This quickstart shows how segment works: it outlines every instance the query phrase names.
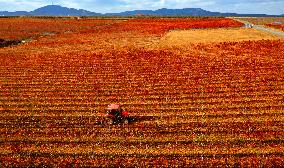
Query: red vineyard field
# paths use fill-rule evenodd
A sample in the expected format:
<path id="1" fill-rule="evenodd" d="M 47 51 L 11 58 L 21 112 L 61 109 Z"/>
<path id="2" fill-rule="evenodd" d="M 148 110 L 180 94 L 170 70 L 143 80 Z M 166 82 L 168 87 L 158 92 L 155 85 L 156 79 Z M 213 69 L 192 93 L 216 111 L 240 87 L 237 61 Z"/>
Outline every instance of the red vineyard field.
<path id="1" fill-rule="evenodd" d="M 215 44 L 193 44 L 184 49 L 152 50 L 145 48 L 113 48 L 87 45 L 86 41 L 96 39 L 90 35 L 98 30 L 89 30 L 71 35 L 73 40 L 82 38 L 80 46 L 73 41 L 66 42 L 68 51 L 63 44 L 56 46 L 56 41 L 64 41 L 65 36 L 58 36 L 54 43 L 47 37 L 36 43 L 32 42 L 23 46 L 0 49 L 0 136 L 0 165 L 5 166 L 56 166 L 60 167 L 73 166 L 121 166 L 125 167 L 170 166 L 190 167 L 201 166 L 207 167 L 226 166 L 236 167 L 255 166 L 275 167 L 283 165 L 283 149 L 284 71 L 284 41 L 262 41 L 230 42 Z M 107 105 L 116 102 L 121 103 L 137 121 L 126 125 L 105 126 L 100 123 L 103 118 L 104 110 Z M 109 37 L 115 38 L 117 34 L 110 27 Z M 113 27 L 126 23 L 122 22 L 108 26 Z M 125 30 L 122 26 L 118 26 L 116 31 Z M 38 48 L 43 49 L 39 52 L 29 48 Z M 103 28 L 99 31 L 108 30 Z"/>
<path id="2" fill-rule="evenodd" d="M 284 24 L 274 25 L 276 24 L 268 24 L 265 26 L 268 26 L 274 28 L 279 29 L 283 31 L 284 31 Z"/>
<path id="3" fill-rule="evenodd" d="M 279 29 L 283 31 L 284 29 L 284 17 L 254 17 L 250 18 L 241 18 L 241 20 L 247 21 L 253 24 L 258 25 L 263 25 L 274 28 Z"/>
<path id="4" fill-rule="evenodd" d="M 256 25 L 263 25 L 272 24 L 276 22 L 284 22 L 284 17 L 251 17 L 245 18 L 247 17 L 243 17 L 240 19 L 247 21 Z"/>
<path id="5" fill-rule="evenodd" d="M 42 36 L 46 36 L 64 33 L 69 33 L 79 32 L 83 30 L 88 30 L 93 29 L 99 26 L 107 25 L 119 22 L 119 20 L 103 19 L 81 19 L 79 20 L 75 18 L 68 18 L 64 19 L 60 18 L 33 18 L 22 18 L 0 18 L 0 23 L 1 27 L 0 32 L 0 39 L 20 40 L 24 39 L 35 38 Z"/>
<path id="6" fill-rule="evenodd" d="M 241 27 L 242 24 L 233 20 L 224 18 L 196 18 L 174 19 L 159 18 L 155 19 L 131 19 L 127 18 L 123 20 L 113 19 L 99 19 L 85 18 L 81 19 L 73 18 L 66 18 L 65 20 L 61 18 L 0 18 L 1 29 L 0 30 L 0 38 L 3 39 L 18 40 L 38 37 L 41 36 L 47 36 L 57 34 L 64 34 L 64 33 L 69 35 L 73 33 L 84 32 L 98 32 L 100 33 L 105 32 L 110 33 L 122 31 L 127 32 L 131 31 L 140 32 L 148 34 L 155 34 L 159 35 L 163 34 L 167 31 L 174 29 L 206 28 L 236 27 Z"/>
<path id="7" fill-rule="evenodd" d="M 119 26 L 115 28 L 117 28 L 127 32 L 131 31 L 142 32 L 147 34 L 151 34 L 162 35 L 168 31 L 170 30 L 181 29 L 199 29 L 214 28 L 235 27 L 241 27 L 243 24 L 234 20 L 225 18 L 178 18 L 180 19 L 174 18 L 158 18 L 156 19 L 132 19 L 127 22 L 125 22 L 119 23 Z"/>

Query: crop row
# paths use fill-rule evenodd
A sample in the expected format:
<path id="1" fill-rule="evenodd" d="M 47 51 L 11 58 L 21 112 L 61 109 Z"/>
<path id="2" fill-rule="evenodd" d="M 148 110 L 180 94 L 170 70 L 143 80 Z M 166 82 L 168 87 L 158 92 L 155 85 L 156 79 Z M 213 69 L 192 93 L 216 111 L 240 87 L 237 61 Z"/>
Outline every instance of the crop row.
<path id="1" fill-rule="evenodd" d="M 185 88 L 185 89 L 173 87 L 158 87 L 140 88 L 136 87 L 130 88 L 116 88 L 110 87 L 110 89 L 104 88 L 98 88 L 97 90 L 95 86 L 93 89 L 76 88 L 76 87 L 69 86 L 69 89 L 57 88 L 53 87 L 49 88 L 48 87 L 29 90 L 27 89 L 21 89 L 16 87 L 11 89 L 7 89 L 3 88 L 0 99 L 7 100 L 11 100 L 12 96 L 16 100 L 17 100 L 17 96 L 21 96 L 23 98 L 18 100 L 24 100 L 33 97 L 36 99 L 60 99 L 60 97 L 65 98 L 71 97 L 79 99 L 81 97 L 89 98 L 92 99 L 96 98 L 97 99 L 106 98 L 111 96 L 115 96 L 120 97 L 124 99 L 131 99 L 142 98 L 149 95 L 149 99 L 162 98 L 173 98 L 178 99 L 191 98 L 215 98 L 219 97 L 221 98 L 228 97 L 226 98 L 247 97 L 251 97 L 254 95 L 256 97 L 270 93 L 275 96 L 283 94 L 283 88 L 281 85 L 273 86 L 246 87 L 237 88 L 223 87 L 216 88 L 212 87 L 203 87 L 201 84 L 200 88 Z"/>
<path id="2" fill-rule="evenodd" d="M 237 144 L 230 146 L 230 144 L 226 145 L 222 144 L 213 146 L 210 144 L 181 144 L 177 143 L 155 144 L 147 144 L 143 143 L 139 144 L 125 143 L 125 145 L 118 145 L 110 143 L 108 144 L 101 143 L 87 144 L 78 143 L 76 144 L 51 144 L 53 143 L 45 144 L 36 144 L 22 143 L 18 145 L 21 150 L 17 153 L 50 153 L 50 155 L 65 154 L 72 154 L 72 153 L 80 155 L 98 155 L 103 154 L 108 155 L 115 154 L 120 155 L 118 154 L 127 155 L 125 154 L 133 155 L 137 154 L 152 155 L 202 155 L 235 155 L 239 154 L 250 155 L 258 154 L 259 155 L 272 154 L 281 155 L 283 151 L 283 147 L 278 147 L 278 143 L 264 144 L 250 144 L 248 143 L 246 148 L 242 148 L 244 144 L 237 145 Z M 13 150 L 2 151 L 0 154 L 12 154 Z M 4 146 L 8 148 L 12 148 L 9 144 Z"/>
<path id="3" fill-rule="evenodd" d="M 269 167 L 280 167 L 284 164 L 281 156 L 273 155 L 255 156 L 238 155 L 234 156 L 226 155 L 195 155 L 195 157 L 188 156 L 168 155 L 167 156 L 161 155 L 134 155 L 130 156 L 120 155 L 108 155 L 86 156 L 68 155 L 64 157 L 59 155 L 53 156 L 49 156 L 49 154 L 43 154 L 41 155 L 23 155 L 26 157 L 17 158 L 13 158 L 9 155 L 3 156 L 1 160 L 3 166 L 18 165 L 25 167 L 31 166 L 38 167 L 72 167 L 76 166 L 81 167 L 123 167 L 145 167 L 149 166 L 158 167 L 165 166 L 169 167 L 175 165 L 181 167 L 197 167 L 201 166 L 210 167 L 215 167 L 220 166 L 224 167 L 228 166 L 233 167 L 253 167 L 256 165 L 265 165 Z"/>
<path id="4" fill-rule="evenodd" d="M 280 82 L 279 84 L 258 86 L 254 84 L 250 86 L 227 86 L 222 84 L 215 86 L 198 85 L 184 86 L 155 86 L 139 87 L 135 86 L 131 88 L 130 86 L 125 87 L 121 86 L 114 86 L 110 87 L 103 86 L 99 87 L 95 85 L 88 87 L 81 87 L 69 85 L 66 85 L 64 89 L 61 85 L 55 86 L 32 88 L 33 87 L 23 88 L 15 86 L 10 88 L 2 87 L 2 93 L 1 91 L 3 97 L 8 97 L 11 95 L 25 95 L 27 96 L 32 95 L 36 96 L 37 95 L 47 96 L 50 94 L 58 95 L 75 96 L 80 96 L 87 97 L 94 96 L 96 97 L 105 96 L 101 94 L 112 95 L 116 92 L 119 97 L 127 94 L 125 93 L 132 91 L 132 95 L 140 96 L 147 95 L 154 95 L 151 97 L 156 97 L 163 94 L 167 94 L 168 97 L 179 95 L 181 99 L 182 97 L 191 94 L 196 97 L 198 95 L 205 97 L 212 97 L 216 96 L 222 97 L 226 94 L 231 95 L 236 95 L 237 92 L 239 95 L 243 95 L 245 93 L 249 94 L 249 95 L 253 93 L 261 95 L 270 92 L 273 94 L 281 94 L 283 87 Z"/>
<path id="5" fill-rule="evenodd" d="M 135 107 L 138 109 L 148 107 L 148 108 L 152 107 L 152 111 L 153 110 L 159 109 L 163 111 L 163 109 L 168 108 L 169 110 L 177 108 L 178 109 L 191 109 L 192 111 L 201 110 L 213 110 L 217 109 L 221 110 L 228 109 L 235 109 L 239 108 L 241 109 L 262 108 L 277 107 L 281 108 L 283 104 L 283 97 L 277 99 L 272 97 L 270 100 L 219 100 L 215 101 L 205 100 L 202 99 L 198 101 L 195 100 L 189 101 L 188 100 L 183 102 L 178 100 L 175 101 L 167 99 L 166 98 L 165 102 L 161 100 L 153 101 L 142 100 L 138 101 L 123 101 L 125 106 L 130 107 Z M 90 101 L 85 102 L 81 101 L 73 102 L 61 102 L 57 103 L 51 102 L 46 101 L 42 103 L 37 102 L 33 100 L 28 101 L 23 103 L 9 103 L 3 102 L 2 105 L 8 111 L 19 110 L 23 111 L 24 110 L 44 111 L 51 110 L 60 110 L 64 109 L 69 110 L 73 110 L 77 109 L 78 110 L 102 107 L 102 105 L 99 105 L 99 102 L 93 103 Z"/>
<path id="6" fill-rule="evenodd" d="M 176 139 L 180 136 L 181 140 L 190 134 L 223 135 L 228 137 L 241 136 L 241 134 L 260 133 L 271 133 L 278 137 L 283 136 L 283 123 L 280 118 L 276 119 L 277 114 L 263 114 L 263 117 L 253 121 L 257 116 L 256 114 L 252 115 L 240 114 L 225 115 L 223 120 L 220 115 L 204 115 L 172 116 L 135 116 L 135 121 L 128 126 L 122 125 L 115 125 L 111 127 L 107 127 L 99 122 L 104 117 L 76 116 L 60 116 L 56 117 L 46 116 L 20 117 L 17 118 L 7 117 L 1 123 L 0 130 L 3 138 L 7 140 L 18 139 L 25 136 L 25 135 L 32 134 L 33 138 L 37 137 L 43 141 L 46 137 L 50 137 L 47 139 L 67 139 L 67 137 L 61 136 L 54 136 L 51 134 L 62 134 L 69 132 L 71 136 L 76 136 L 80 139 L 80 135 L 84 135 L 84 139 L 88 139 L 92 141 L 99 140 L 93 137 L 102 138 L 106 138 L 110 140 L 119 140 L 121 139 L 120 135 L 124 135 L 131 139 L 131 133 L 134 139 L 138 138 L 141 140 L 151 139 L 157 141 L 163 141 L 167 139 L 156 139 L 163 134 L 171 137 L 173 141 L 176 133 Z M 176 123 L 168 122 L 176 119 Z M 182 141 L 191 141 L 190 137 L 189 139 L 185 139 Z M 177 122 L 180 120 L 186 121 L 188 122 Z M 267 136 L 268 139 L 273 137 Z M 14 137 L 17 133 L 18 137 Z M 145 136 L 139 138 L 140 135 Z M 92 135 L 92 138 L 87 136 Z M 155 122 L 159 120 L 162 122 Z M 112 134 L 114 136 L 108 136 Z"/>
<path id="7" fill-rule="evenodd" d="M 168 104 L 173 105 L 177 104 L 181 105 L 186 104 L 222 104 L 231 102 L 232 104 L 253 103 L 276 102 L 281 102 L 283 99 L 283 94 L 280 93 L 274 94 L 270 92 L 270 94 L 266 93 L 250 93 L 246 92 L 237 94 L 232 92 L 228 94 L 215 94 L 193 93 L 189 95 L 183 95 L 180 93 L 177 95 L 170 94 L 166 95 L 159 95 L 153 94 L 150 96 L 144 94 L 138 95 L 133 95 L 129 98 L 125 94 L 126 98 L 118 97 L 123 103 L 130 105 L 150 105 L 155 103 L 164 104 Z M 69 106 L 81 104 L 82 106 L 86 106 L 90 105 L 93 106 L 97 106 L 101 104 L 97 101 L 108 100 L 112 100 L 107 96 L 102 96 L 89 94 L 89 95 L 78 96 L 78 97 L 72 96 L 61 98 L 43 96 L 31 97 L 16 98 L 8 97 L 2 97 L 0 100 L 4 102 L 2 104 L 21 107 L 26 104 L 33 103 L 40 106 L 44 106 L 46 104 L 52 104 L 56 106 L 64 105 Z"/>

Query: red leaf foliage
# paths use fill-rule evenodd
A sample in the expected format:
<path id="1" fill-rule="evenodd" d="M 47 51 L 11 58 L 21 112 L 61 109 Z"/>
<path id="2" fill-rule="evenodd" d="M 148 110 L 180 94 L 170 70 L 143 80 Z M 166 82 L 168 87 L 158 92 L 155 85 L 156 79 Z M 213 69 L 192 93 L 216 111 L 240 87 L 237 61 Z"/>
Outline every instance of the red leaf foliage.
<path id="1" fill-rule="evenodd" d="M 59 34 L 40 38 L 27 44 L 0 49 L 0 165 L 4 167 L 153 167 L 263 167 L 281 167 L 283 163 L 283 132 L 284 58 L 284 41 L 263 40 L 259 41 L 230 42 L 209 44 L 191 44 L 184 48 L 150 49 L 146 47 L 127 47 L 116 48 L 115 42 L 128 41 L 130 37 L 139 37 L 138 41 L 149 36 L 159 36 L 172 29 L 232 27 L 240 24 L 229 19 L 219 18 L 159 19 L 131 19 L 124 21 L 111 21 L 109 25 L 102 20 L 94 23 L 90 20 L 80 21 L 66 21 L 72 25 L 53 29 Z M 109 103 L 121 103 L 137 121 L 126 126 L 118 124 L 110 126 L 102 125 L 104 110 Z M 73 33 L 64 33 L 68 27 L 72 28 Z M 31 34 L 41 32 L 40 25 Z M 16 37 L 23 37 L 20 33 Z M 83 28 L 79 27 L 84 23 Z"/>

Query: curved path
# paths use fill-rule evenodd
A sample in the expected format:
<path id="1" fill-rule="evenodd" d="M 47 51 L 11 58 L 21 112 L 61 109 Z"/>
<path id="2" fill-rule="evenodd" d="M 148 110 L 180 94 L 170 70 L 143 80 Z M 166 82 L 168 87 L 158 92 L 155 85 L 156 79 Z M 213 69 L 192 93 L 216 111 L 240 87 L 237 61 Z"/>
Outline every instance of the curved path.
<path id="1" fill-rule="evenodd" d="M 259 30 L 263 31 L 276 35 L 284 38 L 284 32 L 278 31 L 274 29 L 265 27 L 261 25 L 257 25 L 253 26 L 253 28 Z"/>
<path id="2" fill-rule="evenodd" d="M 276 35 L 280 37 L 283 37 L 284 39 L 284 32 L 279 30 L 274 29 L 267 27 L 266 27 L 262 25 L 254 25 L 252 28 L 262 31 L 270 33 Z M 242 20 L 235 18 L 234 19 L 245 24 L 248 24 L 253 25 L 252 23 Z"/>

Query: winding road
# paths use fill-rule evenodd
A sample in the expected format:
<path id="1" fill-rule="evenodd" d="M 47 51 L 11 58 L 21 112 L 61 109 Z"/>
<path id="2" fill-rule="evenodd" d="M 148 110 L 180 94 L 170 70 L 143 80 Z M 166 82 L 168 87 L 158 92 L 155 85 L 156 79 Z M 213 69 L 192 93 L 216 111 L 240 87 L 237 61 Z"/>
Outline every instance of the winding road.
<path id="1" fill-rule="evenodd" d="M 278 31 L 274 29 L 265 27 L 261 25 L 256 25 L 254 26 L 253 27 L 253 28 L 258 30 L 270 33 L 284 38 L 284 32 Z"/>
<path id="2" fill-rule="evenodd" d="M 238 18 L 233 18 L 236 20 L 245 24 L 249 24 L 254 26 L 251 28 L 253 28 L 257 30 L 263 31 L 264 32 L 268 32 L 268 33 L 276 35 L 280 37 L 284 38 L 284 32 L 279 30 L 274 29 L 266 27 L 262 25 L 253 25 L 252 23 L 242 20 L 241 20 Z"/>

